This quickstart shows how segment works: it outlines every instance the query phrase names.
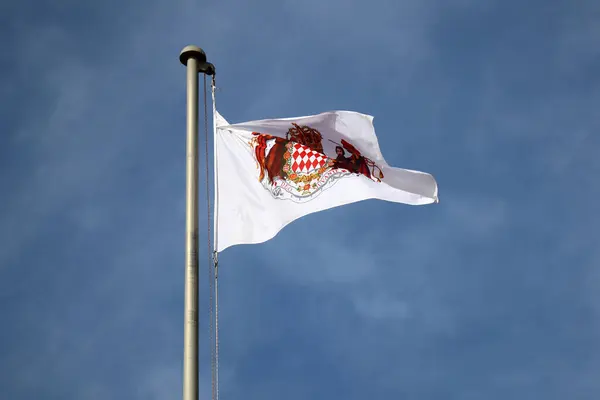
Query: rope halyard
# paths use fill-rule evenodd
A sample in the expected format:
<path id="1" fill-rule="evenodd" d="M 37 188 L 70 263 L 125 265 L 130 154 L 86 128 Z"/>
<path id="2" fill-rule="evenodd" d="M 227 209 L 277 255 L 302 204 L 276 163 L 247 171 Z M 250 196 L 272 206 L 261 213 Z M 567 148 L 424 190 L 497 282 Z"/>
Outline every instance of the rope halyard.
<path id="1" fill-rule="evenodd" d="M 216 86 L 216 73 L 213 73 L 212 77 L 211 88 L 213 111 L 213 131 L 214 136 L 213 141 L 213 173 L 214 201 L 213 217 L 214 219 L 214 249 L 216 253 L 218 250 L 218 241 L 219 201 L 218 197 L 219 193 L 219 182 L 218 165 L 217 136 L 217 126 L 216 115 L 217 117 L 216 105 L 215 92 L 219 90 Z"/>
<path id="2" fill-rule="evenodd" d="M 213 260 L 214 270 L 214 355 L 214 372 L 215 400 L 219 400 L 219 330 L 218 319 L 219 315 L 218 296 L 218 266 L 219 268 L 217 245 L 217 234 L 218 224 L 215 224 Z M 213 109 L 213 129 L 216 135 L 216 110 L 215 93 L 217 89 L 216 86 L 216 73 L 212 73 L 211 90 Z M 216 155 L 216 137 L 214 137 L 214 155 L 214 170 L 215 168 L 214 180 L 215 194 L 218 194 L 218 180 Z M 214 211 L 214 217 L 216 221 L 218 217 L 218 200 L 215 196 Z"/>
<path id="3" fill-rule="evenodd" d="M 219 400 L 219 377 L 218 373 L 219 365 L 219 334 L 218 319 L 219 315 L 218 310 L 218 265 L 219 267 L 218 258 L 218 254 L 216 250 L 213 254 L 214 270 L 214 278 L 215 286 L 214 284 L 215 302 L 214 304 L 215 308 L 215 371 L 215 378 L 216 396 L 215 400 Z"/>
<path id="4" fill-rule="evenodd" d="M 212 400 L 219 400 L 218 367 L 219 335 L 218 326 L 218 255 L 216 241 L 217 236 L 216 234 L 217 224 L 215 224 L 215 240 L 214 249 L 211 242 L 211 210 L 210 193 L 209 170 L 209 155 L 207 89 L 206 75 L 204 75 L 204 112 L 205 134 L 205 159 L 206 181 L 207 221 L 207 241 L 209 262 L 208 263 L 209 295 L 209 323 L 211 354 L 211 395 Z M 211 90 L 213 106 L 213 127 L 217 127 L 215 119 L 216 113 L 215 96 L 216 86 L 215 75 L 213 72 L 211 84 Z M 214 179 L 215 191 L 218 183 L 216 171 L 216 151 L 213 155 L 215 158 L 215 175 Z M 215 197 L 214 212 L 215 220 L 217 217 L 217 201 Z"/>
<path id="5" fill-rule="evenodd" d="M 215 400 L 216 396 L 216 378 L 215 355 L 214 337 L 213 314 L 213 298 L 214 288 L 213 286 L 214 276 L 212 251 L 211 238 L 211 229 L 210 225 L 211 219 L 210 206 L 211 208 L 210 195 L 209 168 L 209 142 L 208 137 L 209 133 L 208 128 L 208 116 L 207 93 L 206 75 L 204 75 L 204 114 L 205 136 L 205 173 L 207 212 L 207 241 L 209 293 L 209 333 L 211 352 L 211 399 Z"/>

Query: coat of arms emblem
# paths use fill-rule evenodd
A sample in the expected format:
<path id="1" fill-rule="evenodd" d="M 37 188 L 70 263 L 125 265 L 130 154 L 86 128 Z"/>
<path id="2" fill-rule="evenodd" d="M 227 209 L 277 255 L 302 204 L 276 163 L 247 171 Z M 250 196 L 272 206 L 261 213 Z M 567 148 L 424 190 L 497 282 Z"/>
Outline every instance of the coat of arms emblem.
<path id="1" fill-rule="evenodd" d="M 321 133 L 313 128 L 292 123 L 292 127 L 288 130 L 285 138 L 273 136 L 268 134 L 253 132 L 253 138 L 250 144 L 253 148 L 259 171 L 258 179 L 262 184 L 275 198 L 291 200 L 295 202 L 305 202 L 311 200 L 328 188 L 334 185 L 339 179 L 353 174 L 362 175 L 378 183 L 383 177 L 381 170 L 373 161 L 363 156 L 353 145 L 342 139 L 335 147 L 336 154 L 335 158 L 329 157 L 324 153 Z M 346 157 L 346 151 L 350 153 L 350 157 Z"/>

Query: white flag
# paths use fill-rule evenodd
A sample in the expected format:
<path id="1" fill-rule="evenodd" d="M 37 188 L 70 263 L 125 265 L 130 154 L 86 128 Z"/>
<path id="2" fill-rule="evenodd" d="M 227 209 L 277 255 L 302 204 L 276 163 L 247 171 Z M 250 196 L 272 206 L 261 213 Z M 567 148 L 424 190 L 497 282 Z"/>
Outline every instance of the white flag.
<path id="1" fill-rule="evenodd" d="M 254 121 L 229 125 L 221 115 L 215 112 L 215 249 L 220 252 L 233 245 L 261 243 L 273 238 L 284 226 L 305 215 L 331 208 L 368 199 L 377 199 L 414 205 L 430 204 L 439 201 L 436 180 L 430 175 L 422 172 L 390 167 L 385 161 L 380 151 L 371 116 L 350 111 L 334 111 L 306 117 Z"/>

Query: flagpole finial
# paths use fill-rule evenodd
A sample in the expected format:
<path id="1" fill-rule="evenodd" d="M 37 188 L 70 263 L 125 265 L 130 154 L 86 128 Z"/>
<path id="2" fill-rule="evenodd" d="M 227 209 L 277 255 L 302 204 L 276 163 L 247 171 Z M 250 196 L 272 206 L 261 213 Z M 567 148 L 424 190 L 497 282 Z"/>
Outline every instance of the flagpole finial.
<path id="1" fill-rule="evenodd" d="M 190 58 L 194 58 L 198 61 L 198 65 L 206 64 L 206 55 L 204 51 L 200 48 L 196 46 L 192 45 L 187 45 L 189 46 L 184 47 L 180 54 L 179 59 L 182 64 L 187 66 L 188 61 Z"/>
<path id="2" fill-rule="evenodd" d="M 207 61 L 205 52 L 200 48 L 196 46 L 192 45 L 187 45 L 181 52 L 179 57 L 182 64 L 186 66 L 190 58 L 197 59 L 198 71 L 207 75 L 215 75 L 215 68 L 213 64 L 208 62 Z"/>

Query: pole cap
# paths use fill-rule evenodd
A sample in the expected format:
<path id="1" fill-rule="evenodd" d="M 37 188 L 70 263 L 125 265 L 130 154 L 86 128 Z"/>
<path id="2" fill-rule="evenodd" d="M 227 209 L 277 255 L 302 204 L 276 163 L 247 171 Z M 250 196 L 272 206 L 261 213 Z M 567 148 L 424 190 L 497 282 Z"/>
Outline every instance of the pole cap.
<path id="1" fill-rule="evenodd" d="M 179 58 L 181 63 L 187 66 L 187 63 L 190 58 L 195 58 L 198 60 L 198 64 L 201 65 L 206 63 L 206 55 L 204 51 L 200 48 L 196 46 L 192 45 L 187 45 L 181 52 Z"/>

